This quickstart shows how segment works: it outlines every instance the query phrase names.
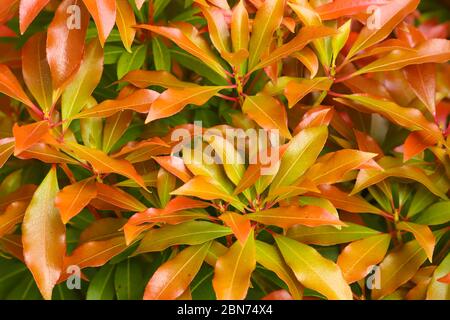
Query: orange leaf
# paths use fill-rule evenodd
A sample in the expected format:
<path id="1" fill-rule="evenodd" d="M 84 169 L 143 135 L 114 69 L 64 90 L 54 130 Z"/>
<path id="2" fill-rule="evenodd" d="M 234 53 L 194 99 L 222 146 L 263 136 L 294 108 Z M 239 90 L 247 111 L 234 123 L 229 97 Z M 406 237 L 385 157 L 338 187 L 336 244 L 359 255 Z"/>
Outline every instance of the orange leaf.
<path id="1" fill-rule="evenodd" d="M 263 300 L 293 300 L 293 299 L 289 292 L 283 289 L 282 289 L 271 292 L 262 298 L 260 299 Z"/>
<path id="2" fill-rule="evenodd" d="M 4 165 L 11 155 L 14 153 L 15 143 L 13 138 L 7 138 L 3 139 L 0 139 L 0 169 Z"/>
<path id="3" fill-rule="evenodd" d="M 214 277 L 212 281 L 214 290 L 218 300 L 241 300 L 245 299 L 250 283 L 251 274 L 256 267 L 256 249 L 254 235 L 254 230 L 252 229 L 246 240 L 242 245 L 240 241 L 236 241 L 228 250 L 225 254 L 219 257 L 215 265 L 214 273 Z"/>
<path id="4" fill-rule="evenodd" d="M 133 9 L 127 0 L 118 0 L 116 3 L 117 8 L 116 23 L 119 30 L 120 36 L 125 48 L 131 53 L 131 46 L 135 38 L 136 30 L 133 26 L 136 25 L 136 21 Z"/>
<path id="5" fill-rule="evenodd" d="M 78 69 L 82 60 L 87 29 L 89 22 L 89 15 L 81 0 L 65 0 L 59 6 L 55 13 L 53 20 L 48 28 L 47 43 L 47 57 L 52 76 L 54 89 L 61 88 L 66 82 Z M 70 29 L 68 28 L 69 8 L 75 4 L 80 10 L 80 29 Z"/>
<path id="6" fill-rule="evenodd" d="M 319 14 L 322 20 L 331 20 L 339 18 L 343 16 L 347 16 L 354 15 L 361 13 L 366 12 L 367 8 L 374 6 L 379 6 L 387 4 L 391 1 L 389 0 L 354 0 L 350 1 L 346 0 L 334 0 L 333 2 L 327 3 L 316 8 L 317 13 Z"/>
<path id="7" fill-rule="evenodd" d="M 184 182 L 186 183 L 188 181 L 192 178 L 191 174 L 187 168 L 186 167 L 182 159 L 178 157 L 174 156 L 161 156 L 152 158 L 162 167 L 166 170 L 174 175 Z"/>
<path id="8" fill-rule="evenodd" d="M 307 205 L 302 207 L 293 205 L 286 207 L 281 207 L 259 211 L 245 215 L 249 219 L 268 225 L 274 225 L 286 229 L 298 224 L 309 226 L 311 227 L 323 225 L 346 225 L 339 220 L 340 219 L 323 208 L 311 205 Z"/>
<path id="9" fill-rule="evenodd" d="M 39 104 L 46 114 L 48 113 L 52 105 L 53 93 L 51 73 L 46 57 L 46 33 L 38 33 L 34 35 L 27 41 L 22 50 L 22 70 L 25 83 Z"/>
<path id="10" fill-rule="evenodd" d="M 291 55 L 292 57 L 297 59 L 298 60 L 309 70 L 310 74 L 309 78 L 312 79 L 316 76 L 319 68 L 319 62 L 317 57 L 313 50 L 308 47 L 306 47 L 301 50 L 293 53 Z"/>
<path id="11" fill-rule="evenodd" d="M 6 65 L 0 64 L 0 92 L 5 94 L 19 101 L 32 108 L 35 106 L 28 97 L 24 91 L 16 77 Z"/>
<path id="12" fill-rule="evenodd" d="M 382 234 L 373 236 L 360 240 L 351 243 L 345 247 L 339 256 L 337 262 L 343 273 L 345 279 L 348 283 L 352 283 L 363 278 L 371 271 L 370 267 L 381 262 L 385 256 L 388 249 L 391 238 L 390 234 Z"/>
<path id="13" fill-rule="evenodd" d="M 13 129 L 15 140 L 15 147 L 14 154 L 18 155 L 40 141 L 49 131 L 49 125 L 48 121 L 42 121 L 34 123 L 27 125 L 21 126 L 19 127 L 15 122 Z"/>
<path id="14" fill-rule="evenodd" d="M 396 229 L 407 231 L 413 233 L 413 234 L 417 241 L 424 250 L 425 251 L 430 262 L 432 262 L 433 253 L 436 242 L 436 238 L 435 237 L 428 226 L 424 225 L 414 224 L 416 223 L 406 222 L 402 221 L 396 225 Z"/>
<path id="15" fill-rule="evenodd" d="M 56 167 L 53 167 L 36 191 L 25 213 L 22 228 L 22 235 L 23 251 L 26 264 L 32 273 L 39 289 L 44 298 L 48 300 L 52 298 L 52 291 L 61 274 L 63 265 L 63 258 L 66 250 L 65 237 L 65 227 L 61 220 L 58 210 L 54 205 L 55 198 L 59 190 L 56 172 Z"/>
<path id="16" fill-rule="evenodd" d="M 290 109 L 296 104 L 308 94 L 312 92 L 319 91 L 325 91 L 329 90 L 332 83 L 332 80 L 326 77 L 317 77 L 313 79 L 303 79 L 293 80 L 289 82 L 285 89 L 284 93 L 288 101 L 288 105 Z"/>
<path id="17" fill-rule="evenodd" d="M 148 25 L 138 25 L 138 27 L 151 31 L 167 38 L 171 40 L 177 44 L 181 48 L 185 50 L 191 54 L 195 57 L 201 60 L 206 64 L 213 70 L 226 79 L 227 74 L 213 53 L 209 50 L 207 48 L 198 46 L 197 43 L 192 40 L 187 36 L 178 28 L 158 26 Z"/>
<path id="18" fill-rule="evenodd" d="M 434 145 L 438 142 L 434 137 L 427 132 L 423 131 L 415 131 L 410 133 L 405 141 L 404 146 L 404 161 L 407 161 L 416 155 L 420 153 L 429 147 Z"/>
<path id="19" fill-rule="evenodd" d="M 244 245 L 246 240 L 248 237 L 252 229 L 251 226 L 250 221 L 243 215 L 228 211 L 220 215 L 220 219 L 225 222 L 225 224 L 233 230 L 233 232 L 242 245 Z"/>
<path id="20" fill-rule="evenodd" d="M 64 258 L 64 265 L 67 266 L 73 265 L 77 266 L 81 269 L 88 267 L 99 267 L 103 265 L 115 256 L 121 253 L 127 248 L 124 237 L 120 236 L 121 237 L 114 237 L 106 240 L 98 241 L 91 241 L 83 243 L 74 250 L 71 255 Z"/>
<path id="21" fill-rule="evenodd" d="M 103 152 L 99 150 L 93 149 L 74 143 L 67 143 L 67 147 L 78 157 L 90 163 L 93 167 L 98 173 L 115 173 L 120 174 L 129 178 L 133 180 L 145 189 L 145 185 L 142 177 L 138 174 L 133 166 L 128 161 L 124 160 L 118 160 L 110 157 Z"/>
<path id="22" fill-rule="evenodd" d="M 41 11 L 51 0 L 21 0 L 20 3 L 19 13 L 20 17 L 20 30 L 21 34 L 25 33 L 28 27 L 33 21 Z"/>
<path id="23" fill-rule="evenodd" d="M 23 217 L 27 207 L 27 202 L 14 202 L 10 204 L 2 214 L 0 214 L 0 238 L 9 233 L 13 231 L 15 227 L 18 223 L 22 222 Z"/>
<path id="24" fill-rule="evenodd" d="M 303 116 L 301 121 L 294 130 L 294 134 L 298 134 L 302 130 L 308 128 L 326 125 L 329 125 L 333 117 L 334 113 L 334 109 L 330 107 L 321 106 L 317 106 L 312 108 L 306 112 Z"/>
<path id="25" fill-rule="evenodd" d="M 125 110 L 133 110 L 137 112 L 144 113 L 148 112 L 152 103 L 159 97 L 159 93 L 155 91 L 147 89 L 142 89 L 134 92 L 128 96 L 121 99 L 113 100 L 107 100 L 89 109 L 83 111 L 74 117 L 75 118 L 109 117 L 113 115 L 118 112 Z"/>
<path id="26" fill-rule="evenodd" d="M 125 81 L 130 83 L 137 87 L 142 89 L 151 86 L 159 86 L 165 88 L 179 88 L 194 87 L 198 87 L 198 85 L 194 83 L 189 82 L 185 82 L 178 79 L 170 73 L 166 71 L 140 70 L 133 70 L 126 74 L 120 81 Z"/>
<path id="27" fill-rule="evenodd" d="M 391 1 L 387 4 L 378 8 L 374 13 L 373 12 L 375 20 L 379 19 L 379 21 L 369 21 L 370 25 L 364 27 L 360 32 L 356 40 L 351 48 L 347 58 L 352 57 L 359 52 L 383 40 L 389 36 L 397 24 L 404 20 L 407 16 L 415 10 L 420 1 L 418 0 L 397 0 L 395 1 Z M 373 26 L 374 22 L 379 22 L 378 26 Z"/>
<path id="28" fill-rule="evenodd" d="M 129 194 L 119 188 L 100 183 L 96 182 L 97 194 L 97 199 L 108 203 L 128 211 L 133 211 L 137 212 L 145 210 L 146 206 Z"/>
<path id="29" fill-rule="evenodd" d="M 287 114 L 284 105 L 276 99 L 268 95 L 262 93 L 255 96 L 247 96 L 242 107 L 243 112 L 256 122 L 263 128 L 267 130 L 275 129 L 276 130 L 280 130 L 280 134 L 288 138 L 292 137 L 287 126 Z"/>
<path id="30" fill-rule="evenodd" d="M 90 179 L 86 179 L 84 180 L 67 186 L 60 191 L 56 197 L 55 201 L 55 205 L 59 210 L 63 223 L 65 224 L 72 218 L 78 214 L 90 201 L 96 197 L 97 193 L 96 185 L 94 180 Z"/>
<path id="31" fill-rule="evenodd" d="M 97 27 L 99 38 L 102 45 L 103 46 L 110 33 L 114 26 L 116 18 L 116 0 L 83 0 L 83 1 L 94 20 Z"/>
<path id="32" fill-rule="evenodd" d="M 163 92 L 152 104 L 146 120 L 146 123 L 159 119 L 171 116 L 181 111 L 187 104 L 201 105 L 205 103 L 221 90 L 227 88 L 226 86 L 197 86 L 199 87 L 185 88 L 170 88 Z"/>
<path id="33" fill-rule="evenodd" d="M 198 272 L 205 258 L 211 243 L 212 242 L 208 242 L 201 245 L 191 246 L 183 250 L 172 259 L 166 262 L 158 268 L 146 286 L 144 296 L 144 300 L 172 300 L 182 295 Z"/>
<path id="34" fill-rule="evenodd" d="M 403 69 L 404 75 L 410 86 L 417 96 L 425 105 L 432 115 L 436 115 L 436 68 L 435 64 L 431 63 L 426 63 L 424 64 L 412 65 L 408 66 Z"/>
<path id="35" fill-rule="evenodd" d="M 17 155 L 17 158 L 22 159 L 37 159 L 43 162 L 51 164 L 59 163 L 80 164 L 76 160 L 69 156 L 42 142 L 38 142 L 24 151 Z"/>

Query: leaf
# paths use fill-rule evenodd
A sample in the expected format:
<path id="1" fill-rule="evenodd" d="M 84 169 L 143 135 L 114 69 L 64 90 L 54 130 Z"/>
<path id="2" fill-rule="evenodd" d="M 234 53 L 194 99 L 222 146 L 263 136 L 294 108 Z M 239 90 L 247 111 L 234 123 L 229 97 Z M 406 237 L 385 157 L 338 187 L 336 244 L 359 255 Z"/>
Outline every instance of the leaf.
<path id="1" fill-rule="evenodd" d="M 320 196 L 328 200 L 338 209 L 344 210 L 348 212 L 360 213 L 361 212 L 367 213 L 371 213 L 383 215 L 383 211 L 376 207 L 371 204 L 362 197 L 355 195 L 350 195 L 347 193 L 334 186 L 328 185 L 322 185 L 318 187 L 320 191 Z"/>
<path id="2" fill-rule="evenodd" d="M 128 161 L 124 160 L 120 160 L 114 159 L 108 156 L 103 152 L 99 150 L 88 148 L 84 146 L 74 143 L 68 143 L 67 145 L 76 155 L 78 157 L 89 162 L 98 173 L 117 173 L 132 179 L 141 186 L 145 188 L 144 182 L 141 176 L 137 173 L 135 169 Z"/>
<path id="3" fill-rule="evenodd" d="M 65 89 L 62 95 L 61 108 L 63 120 L 66 120 L 63 125 L 64 128 L 69 128 L 72 118 L 78 114 L 86 105 L 93 92 L 100 80 L 103 70 L 103 51 L 98 41 L 93 40 L 86 48 L 80 67 L 70 82 Z"/>
<path id="4" fill-rule="evenodd" d="M 412 131 L 408 136 L 405 141 L 404 146 L 404 152 L 403 156 L 405 161 L 407 161 L 418 154 L 422 152 L 429 147 L 435 145 L 437 142 L 436 138 L 429 133 L 424 131 Z"/>
<path id="5" fill-rule="evenodd" d="M 251 275 L 256 267 L 256 249 L 253 228 L 243 245 L 238 240 L 231 246 L 225 254 L 219 257 L 215 265 L 214 273 L 214 277 L 212 281 L 214 290 L 218 300 L 241 300 L 245 299 L 250 283 Z"/>
<path id="6" fill-rule="evenodd" d="M 300 224 L 308 226 L 333 225 L 344 225 L 338 218 L 326 210 L 318 206 L 308 205 L 301 207 L 292 205 L 288 207 L 281 207 L 259 211 L 246 215 L 247 218 L 267 225 L 275 225 L 284 228 L 289 228 L 295 225 Z"/>
<path id="7" fill-rule="evenodd" d="M 146 88 L 153 85 L 158 86 L 165 88 L 177 88 L 194 87 L 199 86 L 194 83 L 188 82 L 184 82 L 179 80 L 174 76 L 168 72 L 164 71 L 140 70 L 133 70 L 126 74 L 120 81 L 126 81 L 130 83 L 139 88 Z"/>
<path id="8" fill-rule="evenodd" d="M 295 277 L 293 273 L 284 261 L 281 255 L 275 247 L 264 242 L 256 240 L 256 261 L 260 264 L 265 268 L 274 272 L 281 279 L 285 282 L 289 289 L 289 291 L 293 298 L 296 299 L 301 300 L 303 295 L 303 288 Z"/>
<path id="9" fill-rule="evenodd" d="M 24 91 L 22 87 L 15 76 L 7 66 L 3 64 L 0 64 L 0 92 L 5 94 L 19 101 L 32 108 L 34 105 L 28 97 Z"/>
<path id="10" fill-rule="evenodd" d="M 65 0 L 60 4 L 55 13 L 55 15 L 47 31 L 47 58 L 51 71 L 54 89 L 62 87 L 78 69 L 82 61 L 83 55 L 85 48 L 85 41 L 89 20 L 89 15 L 83 3 L 79 0 Z M 68 27 L 75 23 L 73 14 L 77 14 L 69 9 L 76 5 L 80 10 L 80 29 Z M 73 15 L 68 16 L 68 12 Z M 68 20 L 71 16 L 72 20 Z"/>
<path id="11" fill-rule="evenodd" d="M 175 189 L 176 183 L 176 178 L 164 169 L 162 168 L 161 167 L 158 171 L 156 186 L 159 199 L 162 207 L 165 207 L 167 203 L 170 199 L 170 192 L 171 192 Z"/>
<path id="12" fill-rule="evenodd" d="M 317 13 L 319 14 L 322 20 L 333 20 L 339 18 L 343 16 L 350 16 L 358 14 L 366 11 L 368 7 L 377 5 L 384 5 L 389 3 L 389 0 L 355 0 L 351 1 L 343 0 L 334 0 L 333 2 L 327 3 L 320 6 L 316 8 Z"/>
<path id="13" fill-rule="evenodd" d="M 300 29 L 292 40 L 276 49 L 252 68 L 250 72 L 266 67 L 294 53 L 303 49 L 311 41 L 332 35 L 337 32 L 333 29 L 321 26 L 307 26 Z"/>
<path id="14" fill-rule="evenodd" d="M 319 91 L 325 91 L 329 90 L 333 81 L 326 77 L 317 77 L 313 79 L 301 79 L 290 81 L 283 92 L 288 100 L 288 105 L 290 109 L 294 106 L 302 99 L 307 95 L 312 92 Z"/>
<path id="15" fill-rule="evenodd" d="M 267 130 L 279 130 L 281 135 L 288 138 L 292 138 L 287 125 L 287 115 L 284 106 L 281 102 L 274 98 L 265 94 L 261 93 L 255 96 L 247 96 L 242 107 L 243 112 L 256 122 L 263 128 Z"/>
<path id="16" fill-rule="evenodd" d="M 403 73 L 411 88 L 415 93 L 418 98 L 423 102 L 431 114 L 434 115 L 436 114 L 436 104 L 435 100 L 436 90 L 436 69 L 435 64 L 431 63 L 427 63 L 425 64 L 411 65 L 404 68 Z"/>
<path id="17" fill-rule="evenodd" d="M 276 236 L 275 240 L 279 249 L 286 262 L 290 267 L 299 281 L 306 287 L 317 291 L 324 295 L 330 300 L 352 300 L 352 291 L 344 279 L 341 271 L 337 265 L 331 261 L 323 257 L 313 248 L 294 240 L 281 236 Z"/>
<path id="18" fill-rule="evenodd" d="M 268 48 L 272 38 L 272 36 L 275 31 L 280 25 L 283 17 L 285 2 L 284 0 L 266 0 L 259 8 L 254 19 L 252 32 L 249 44 L 249 69 L 253 70 L 258 63 L 264 51 Z"/>
<path id="19" fill-rule="evenodd" d="M 147 232 L 134 254 L 135 255 L 147 252 L 161 251 L 171 246 L 184 244 L 187 245 L 198 245 L 214 239 L 228 235 L 232 233 L 231 229 L 214 223 L 203 221 L 190 221 L 175 225 L 166 225 L 158 229 L 153 229 Z"/>
<path id="20" fill-rule="evenodd" d="M 250 33 L 249 27 L 250 25 L 249 20 L 249 16 L 247 11 L 243 0 L 240 0 L 238 4 L 236 4 L 232 11 L 231 26 L 231 33 L 232 47 L 234 52 L 238 52 L 241 50 L 247 50 L 249 45 Z M 241 75 L 245 74 L 246 70 L 246 64 L 242 64 L 240 67 L 239 74 Z"/>
<path id="21" fill-rule="evenodd" d="M 119 112 L 126 110 L 132 110 L 138 112 L 143 113 L 147 112 L 150 108 L 151 104 L 159 97 L 159 93 L 155 91 L 147 89 L 140 89 L 123 98 L 120 98 L 116 100 L 106 100 L 99 104 L 89 109 L 83 111 L 73 118 L 86 119 L 84 118 L 98 117 L 102 118 L 105 117 L 109 117 Z"/>
<path id="22" fill-rule="evenodd" d="M 393 50 L 387 55 L 369 64 L 353 73 L 352 76 L 359 75 L 370 72 L 378 72 L 398 70 L 408 66 L 417 65 L 421 65 L 429 63 L 444 63 L 450 59 L 450 40 L 442 39 L 430 39 L 417 46 L 414 51 L 408 50 Z"/>
<path id="23" fill-rule="evenodd" d="M 97 194 L 97 189 L 94 180 L 90 179 L 85 179 L 85 180 L 69 185 L 64 188 L 58 193 L 55 199 L 55 207 L 57 207 L 61 216 L 62 222 L 65 224 L 80 212 L 92 199 L 96 198 Z"/>
<path id="24" fill-rule="evenodd" d="M 313 50 L 308 47 L 306 47 L 301 50 L 293 53 L 290 55 L 294 58 L 295 58 L 301 62 L 309 71 L 310 72 L 309 79 L 313 79 L 317 74 L 319 67 L 319 62 L 317 57 Z"/>
<path id="25" fill-rule="evenodd" d="M 422 247 L 426 253 L 428 258 L 430 262 L 432 262 L 433 252 L 436 244 L 436 240 L 433 234 L 428 226 L 421 225 L 409 222 L 402 221 L 396 225 L 396 229 L 407 231 L 413 233 L 413 234 L 417 241 Z"/>
<path id="26" fill-rule="evenodd" d="M 94 20 L 97 27 L 100 42 L 103 48 L 105 42 L 114 26 L 116 19 L 116 1 L 112 0 L 83 0 L 83 1 Z"/>
<path id="27" fill-rule="evenodd" d="M 181 187 L 172 192 L 171 194 L 176 195 L 192 196 L 200 198 L 204 200 L 210 200 L 221 199 L 228 202 L 233 203 L 237 202 L 237 198 L 233 196 L 228 194 L 224 191 L 218 187 L 211 183 L 211 179 L 203 176 L 196 176 L 190 180 L 185 184 Z M 242 205 L 239 206 L 242 208 Z"/>
<path id="28" fill-rule="evenodd" d="M 52 81 L 50 69 L 46 57 L 46 37 L 45 33 L 37 33 L 28 40 L 22 49 L 22 71 L 25 83 L 44 112 L 48 114 L 52 106 L 53 92 Z"/>
<path id="29" fill-rule="evenodd" d="M 83 243 L 74 250 L 71 255 L 64 258 L 64 265 L 66 266 L 73 265 L 77 266 L 81 269 L 89 267 L 98 267 L 103 265 L 115 256 L 119 254 L 124 251 L 127 247 L 123 236 L 118 236 L 106 240 L 98 241 L 91 241 Z"/>
<path id="30" fill-rule="evenodd" d="M 332 61 L 332 66 L 335 66 L 335 63 L 339 54 L 346 44 L 350 34 L 352 21 L 350 18 L 348 21 L 338 28 L 338 34 L 332 37 L 331 42 L 332 52 L 333 56 Z"/>
<path id="31" fill-rule="evenodd" d="M 230 51 L 230 35 L 229 28 L 226 21 L 221 9 L 213 7 L 208 7 L 202 6 L 201 9 L 202 13 L 206 20 L 208 25 L 208 30 L 211 41 L 220 54 Z"/>
<path id="32" fill-rule="evenodd" d="M 414 223 L 422 224 L 427 225 L 437 225 L 447 223 L 450 219 L 450 201 L 442 201 L 431 204 L 426 210 L 419 214 L 420 215 L 415 216 Z"/>
<path id="33" fill-rule="evenodd" d="M 289 229 L 286 235 L 291 238 L 303 243 L 326 246 L 350 242 L 381 234 L 376 230 L 356 224 L 345 222 L 347 226 L 343 226 L 340 230 L 333 226 L 323 226 L 309 227 L 301 225 L 296 225 Z"/>
<path id="34" fill-rule="evenodd" d="M 360 32 L 356 40 L 350 50 L 347 56 L 347 60 L 359 52 L 383 40 L 389 36 L 397 24 L 404 20 L 407 16 L 415 10 L 420 1 L 418 0 L 398 0 L 387 4 L 380 7 L 374 12 L 375 16 L 371 17 L 376 21 L 369 21 L 369 25 L 366 25 Z M 377 25 L 373 24 L 377 23 Z"/>
<path id="35" fill-rule="evenodd" d="M 364 278 L 371 270 L 371 266 L 375 265 L 381 262 L 385 256 L 387 252 L 391 238 L 390 234 L 379 234 L 381 235 L 376 235 L 357 241 L 351 243 L 344 248 L 338 258 L 337 263 L 341 269 L 345 279 L 349 284 Z"/>
<path id="36" fill-rule="evenodd" d="M 308 128 L 301 131 L 291 140 L 281 159 L 281 164 L 277 174 L 274 179 L 270 187 L 270 192 L 272 192 L 281 186 L 287 186 L 291 185 L 298 180 L 315 161 L 322 149 L 328 136 L 328 131 L 326 126 L 320 126 L 318 127 Z"/>
<path id="37" fill-rule="evenodd" d="M 438 140 L 442 139 L 441 133 L 436 125 L 428 121 L 419 110 L 411 108 L 404 108 L 391 101 L 376 98 L 369 95 L 355 94 L 351 95 L 344 95 L 343 97 L 352 101 L 352 102 L 356 102 L 356 105 L 345 103 L 345 100 L 339 98 L 334 100 L 341 102 L 347 105 L 358 110 L 362 107 L 365 110 L 372 112 L 378 113 L 398 125 L 413 131 L 418 130 L 422 130 L 428 133 Z"/>
<path id="38" fill-rule="evenodd" d="M 179 47 L 188 52 L 194 56 L 200 59 L 205 63 L 213 70 L 220 75 L 226 79 L 227 75 L 225 71 L 214 55 L 210 50 L 200 47 L 193 41 L 184 34 L 180 29 L 171 27 L 156 26 L 150 25 L 138 25 L 138 27 L 144 29 L 149 30 L 162 36 L 167 38 L 176 43 Z"/>
<path id="39" fill-rule="evenodd" d="M 163 168 L 169 172 L 174 175 L 185 183 L 189 181 L 192 177 L 191 174 L 185 165 L 182 159 L 178 157 L 174 156 L 161 156 L 152 158 Z"/>
<path id="40" fill-rule="evenodd" d="M 118 141 L 124 134 L 129 127 L 133 117 L 133 112 L 130 110 L 126 110 L 115 114 L 112 116 L 107 118 L 103 130 L 102 145 L 102 149 L 105 153 L 109 153 L 113 148 Z"/>
<path id="41" fill-rule="evenodd" d="M 131 46 L 133 42 L 135 37 L 136 31 L 133 27 L 136 23 L 134 12 L 132 7 L 127 0 L 117 0 L 116 3 L 116 24 L 119 30 L 120 35 L 123 44 L 127 51 L 131 53 Z"/>
<path id="42" fill-rule="evenodd" d="M 13 139 L 9 139 L 5 138 L 6 139 L 0 139 L 0 168 L 4 167 L 3 166 L 14 152 L 15 147 L 15 143 Z"/>
<path id="43" fill-rule="evenodd" d="M 306 174 L 306 178 L 308 178 L 316 184 L 318 185 L 323 184 L 332 184 L 338 182 L 340 182 L 349 171 L 354 170 L 358 168 L 376 156 L 374 153 L 363 152 L 358 150 L 344 149 L 333 153 L 329 153 L 323 157 L 319 159 L 317 163 L 310 168 Z"/>
<path id="44" fill-rule="evenodd" d="M 48 121 L 41 121 L 37 122 L 27 125 L 21 126 L 19 127 L 16 122 L 13 128 L 13 132 L 15 140 L 15 145 L 14 154 L 18 155 L 32 146 L 41 141 L 44 136 L 49 132 L 49 125 Z"/>
<path id="45" fill-rule="evenodd" d="M 152 48 L 153 58 L 156 70 L 166 71 L 170 72 L 171 68 L 171 58 L 169 49 L 166 46 L 158 37 L 154 37 L 152 40 Z"/>
<path id="46" fill-rule="evenodd" d="M 150 110 L 146 119 L 146 123 L 159 119 L 171 116 L 181 111 L 187 104 L 201 105 L 205 103 L 221 90 L 227 88 L 226 86 L 198 86 L 200 87 L 184 88 L 181 89 L 177 88 L 170 88 L 163 92 L 152 104 Z"/>
<path id="47" fill-rule="evenodd" d="M 144 290 L 144 278 L 142 272 L 142 268 L 138 261 L 134 259 L 127 259 L 117 265 L 114 275 L 114 282 L 115 290 L 118 300 L 137 300 L 142 299 L 143 294 Z"/>
<path id="48" fill-rule="evenodd" d="M 21 34 L 24 34 L 28 27 L 33 21 L 44 7 L 51 1 L 49 0 L 21 0 L 19 9 L 20 21 L 20 30 Z"/>
<path id="49" fill-rule="evenodd" d="M 12 232 L 16 226 L 18 224 L 22 222 L 27 206 L 27 202 L 14 202 L 7 206 L 4 212 L 0 213 L 0 238 L 4 237 L 3 236 Z"/>
<path id="50" fill-rule="evenodd" d="M 129 194 L 122 190 L 118 188 L 101 183 L 96 182 L 96 186 L 97 190 L 97 195 L 96 199 L 101 200 L 108 203 L 128 211 L 142 211 L 146 209 L 146 206 Z"/>
<path id="51" fill-rule="evenodd" d="M 89 284 L 86 296 L 86 300 L 113 300 L 115 296 L 114 287 L 114 273 L 115 265 L 108 264 L 99 269 Z"/>
<path id="52" fill-rule="evenodd" d="M 422 248 L 416 240 L 414 240 L 407 243 L 401 247 L 389 253 L 380 265 L 380 282 L 379 289 L 375 288 L 372 291 L 372 299 L 380 299 L 390 294 L 402 285 L 410 280 L 425 261 L 427 257 Z"/>
<path id="53" fill-rule="evenodd" d="M 204 244 L 195 246 L 191 246 L 183 250 L 172 259 L 166 262 L 158 268 L 146 286 L 144 296 L 144 300 L 172 300 L 183 294 L 198 272 L 205 258 L 211 243 L 210 241 Z"/>
<path id="54" fill-rule="evenodd" d="M 426 297 L 427 300 L 450 300 L 450 293 L 448 280 L 447 283 L 441 281 L 442 278 L 447 276 L 447 279 L 450 271 L 450 254 L 448 254 L 435 270 L 432 278 L 427 290 Z"/>
<path id="55" fill-rule="evenodd" d="M 244 245 L 246 240 L 248 237 L 252 229 L 250 221 L 243 215 L 234 212 L 228 211 L 218 216 L 227 226 L 231 228 L 234 234 L 239 241 Z"/>
<path id="56" fill-rule="evenodd" d="M 118 61 L 117 66 L 117 78 L 120 79 L 125 75 L 131 71 L 140 69 L 143 65 L 145 63 L 147 51 L 147 45 L 140 45 L 132 48 L 131 52 L 123 52 Z"/>
<path id="57" fill-rule="evenodd" d="M 47 300 L 51 299 L 52 291 L 60 276 L 63 265 L 63 258 L 66 249 L 65 240 L 65 229 L 57 209 L 53 204 L 59 190 L 56 172 L 56 167 L 53 167 L 36 191 L 25 213 L 22 228 L 22 233 L 23 251 L 26 264 L 32 273 L 42 295 Z"/>

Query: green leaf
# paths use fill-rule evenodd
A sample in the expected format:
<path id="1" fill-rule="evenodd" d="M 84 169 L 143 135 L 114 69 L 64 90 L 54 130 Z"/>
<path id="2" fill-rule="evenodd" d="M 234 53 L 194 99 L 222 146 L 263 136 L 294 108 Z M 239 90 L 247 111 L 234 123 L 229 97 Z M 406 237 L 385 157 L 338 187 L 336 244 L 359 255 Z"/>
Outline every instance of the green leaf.
<path id="1" fill-rule="evenodd" d="M 120 79 L 130 71 L 140 69 L 143 65 L 145 61 L 147 48 L 145 44 L 140 46 L 134 47 L 132 49 L 132 53 L 127 52 L 123 52 L 119 59 L 117 66 L 117 78 Z"/>
<path id="2" fill-rule="evenodd" d="M 282 156 L 280 168 L 271 185 L 270 192 L 275 191 L 278 187 L 291 185 L 298 180 L 315 161 L 322 149 L 328 136 L 328 131 L 326 126 L 320 126 L 305 129 L 301 131 L 291 140 L 287 149 Z"/>
<path id="3" fill-rule="evenodd" d="M 421 213 L 414 217 L 413 221 L 418 224 L 433 225 L 437 225 L 446 223 L 450 221 L 450 201 L 440 201 L 442 202 L 437 202 L 433 204 Z"/>
<path id="4" fill-rule="evenodd" d="M 169 49 L 166 46 L 158 37 L 154 37 L 152 40 L 152 48 L 153 58 L 156 70 L 160 70 L 169 71 L 170 73 L 171 67 L 171 58 Z"/>
<path id="5" fill-rule="evenodd" d="M 115 298 L 114 281 L 114 273 L 115 265 L 107 264 L 98 270 L 94 277 L 90 281 L 86 297 L 87 300 L 112 300 Z"/>
<path id="6" fill-rule="evenodd" d="M 117 265 L 114 276 L 114 284 L 118 300 L 137 300 L 142 299 L 143 294 L 145 286 L 145 284 L 143 276 L 143 272 L 141 266 L 137 260 L 128 258 Z"/>
<path id="7" fill-rule="evenodd" d="M 158 229 L 153 229 L 146 233 L 134 255 L 135 255 L 147 252 L 161 251 L 171 246 L 184 244 L 191 245 L 201 244 L 208 241 L 228 235 L 232 233 L 231 229 L 214 223 L 202 221 L 191 221 L 175 225 L 167 225 Z"/>
<path id="8" fill-rule="evenodd" d="M 333 226 L 326 226 L 310 227 L 299 225 L 293 227 L 288 230 L 287 236 L 303 243 L 327 246 L 355 241 L 379 234 L 381 233 L 376 230 L 356 224 L 346 222 L 347 226 L 343 226 L 340 230 Z"/>

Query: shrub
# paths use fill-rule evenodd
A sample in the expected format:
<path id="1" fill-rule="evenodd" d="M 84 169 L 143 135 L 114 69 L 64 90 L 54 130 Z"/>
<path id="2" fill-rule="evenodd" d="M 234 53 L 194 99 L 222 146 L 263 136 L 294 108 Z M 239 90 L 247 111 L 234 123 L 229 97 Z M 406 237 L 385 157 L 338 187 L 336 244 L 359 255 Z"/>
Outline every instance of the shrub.
<path id="1" fill-rule="evenodd" d="M 324 1 L 320 0 L 200 0 L 152 1 L 102 0 L 0 1 L 0 49 L 1 134 L 0 147 L 0 299 L 449 299 L 450 143 L 450 85 L 448 25 L 443 4 L 437 5 L 443 24 L 431 15 L 418 13 L 419 0 Z"/>

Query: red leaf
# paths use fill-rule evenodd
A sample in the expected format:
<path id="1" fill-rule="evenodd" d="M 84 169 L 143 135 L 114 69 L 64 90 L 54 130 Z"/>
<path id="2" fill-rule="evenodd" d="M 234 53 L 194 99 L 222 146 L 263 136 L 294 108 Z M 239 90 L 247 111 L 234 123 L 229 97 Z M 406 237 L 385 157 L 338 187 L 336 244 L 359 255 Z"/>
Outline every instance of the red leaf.
<path id="1" fill-rule="evenodd" d="M 19 13 L 20 17 L 20 31 L 22 35 L 41 11 L 51 0 L 21 0 L 20 3 Z"/>
<path id="2" fill-rule="evenodd" d="M 435 137 L 425 131 L 415 131 L 410 133 L 405 141 L 404 146 L 404 161 L 407 161 L 416 155 L 420 153 L 429 147 L 434 145 L 438 142 Z"/>
<path id="3" fill-rule="evenodd" d="M 83 1 L 94 20 L 97 27 L 100 41 L 103 46 L 110 33 L 114 26 L 116 18 L 116 4 L 115 0 L 83 0 Z"/>
<path id="4" fill-rule="evenodd" d="M 81 0 L 65 0 L 60 4 L 50 25 L 47 32 L 47 57 L 52 76 L 54 88 L 61 88 L 67 80 L 78 70 L 82 60 L 87 29 L 89 22 L 89 15 Z M 80 29 L 68 29 L 68 8 L 76 4 L 80 10 Z"/>

